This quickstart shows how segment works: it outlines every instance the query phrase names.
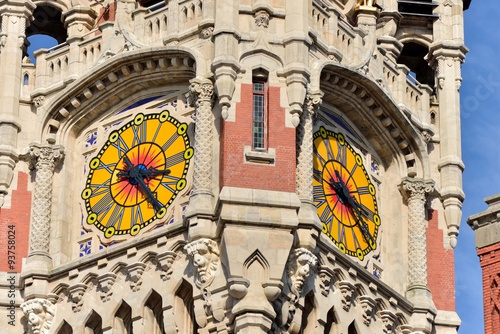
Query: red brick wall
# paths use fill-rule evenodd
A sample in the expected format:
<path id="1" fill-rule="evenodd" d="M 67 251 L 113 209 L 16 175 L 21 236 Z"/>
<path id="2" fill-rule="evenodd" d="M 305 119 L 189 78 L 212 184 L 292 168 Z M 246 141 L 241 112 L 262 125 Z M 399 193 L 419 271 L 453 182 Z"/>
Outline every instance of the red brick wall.
<path id="1" fill-rule="evenodd" d="M 295 128 L 285 128 L 285 109 L 280 107 L 280 87 L 270 87 L 268 105 L 268 143 L 267 147 L 276 149 L 275 164 L 271 165 L 250 163 L 245 163 L 244 146 L 252 146 L 252 84 L 242 84 L 241 91 L 241 102 L 236 105 L 236 122 L 223 122 L 221 134 L 221 187 L 227 186 L 291 192 L 295 191 L 296 140 L 295 135 Z"/>
<path id="2" fill-rule="evenodd" d="M 29 230 L 31 207 L 31 192 L 27 190 L 28 180 L 28 175 L 19 171 L 17 189 L 12 191 L 12 204 L 10 209 L 0 208 L 0 272 L 21 272 L 22 266 L 22 259 L 27 257 L 28 253 Z M 14 263 L 12 269 L 8 263 L 9 255 L 14 257 L 15 265 Z M 15 247 L 15 249 L 9 249 L 16 254 L 8 253 L 9 240 L 15 240 L 9 245 Z M 13 225 L 13 229 L 8 227 Z M 11 238 L 15 235 L 15 239 Z"/>
<path id="3" fill-rule="evenodd" d="M 443 230 L 438 227 L 438 212 L 430 209 L 428 212 L 429 217 L 428 226 L 426 234 L 427 242 L 428 281 L 428 285 L 433 297 L 434 302 L 437 309 L 442 310 L 455 311 L 455 296 L 454 257 L 454 249 L 445 249 L 443 245 Z"/>
<path id="4" fill-rule="evenodd" d="M 485 326 L 485 334 L 496 334 L 500 333 L 500 243 L 478 249 L 477 253 L 480 259 L 480 264 L 482 269 L 484 314 Z"/>

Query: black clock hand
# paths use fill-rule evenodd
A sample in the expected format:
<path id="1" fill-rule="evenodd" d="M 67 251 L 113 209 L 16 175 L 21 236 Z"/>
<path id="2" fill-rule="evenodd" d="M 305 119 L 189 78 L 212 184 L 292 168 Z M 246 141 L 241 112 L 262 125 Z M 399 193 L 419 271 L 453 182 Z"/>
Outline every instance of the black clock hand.
<path id="1" fill-rule="evenodd" d="M 162 206 L 154 196 L 150 189 L 149 188 L 144 181 L 143 177 L 137 176 L 139 177 L 134 177 L 134 179 L 138 184 L 144 193 L 145 193 L 148 200 L 153 206 L 155 210 L 159 210 Z"/>
<path id="2" fill-rule="evenodd" d="M 145 169 L 140 171 L 141 176 L 148 178 L 151 178 L 155 176 L 162 175 L 169 175 L 171 171 L 169 169 L 161 170 L 150 167 L 149 169 Z"/>

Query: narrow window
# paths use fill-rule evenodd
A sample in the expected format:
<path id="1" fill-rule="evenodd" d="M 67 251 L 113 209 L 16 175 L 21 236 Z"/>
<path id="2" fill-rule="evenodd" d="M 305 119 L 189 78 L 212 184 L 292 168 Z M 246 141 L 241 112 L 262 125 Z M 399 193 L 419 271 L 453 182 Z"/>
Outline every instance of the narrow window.
<path id="1" fill-rule="evenodd" d="M 253 83 L 253 106 L 252 110 L 253 116 L 252 141 L 252 145 L 254 149 L 264 149 L 266 144 L 265 139 L 265 134 L 267 103 L 267 85 L 266 81 L 262 78 L 254 78 Z"/>

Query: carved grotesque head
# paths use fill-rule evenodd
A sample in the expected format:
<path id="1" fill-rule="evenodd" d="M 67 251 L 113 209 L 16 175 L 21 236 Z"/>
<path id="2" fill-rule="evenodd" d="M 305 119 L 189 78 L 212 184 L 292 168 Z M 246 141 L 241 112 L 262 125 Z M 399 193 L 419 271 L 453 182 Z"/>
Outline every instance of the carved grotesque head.
<path id="1" fill-rule="evenodd" d="M 294 252 L 290 258 L 288 264 L 289 272 L 288 270 L 291 287 L 296 293 L 301 294 L 303 286 L 312 269 L 316 267 L 317 262 L 317 258 L 309 251 L 303 248 L 299 248 L 294 250 Z"/>
<path id="2" fill-rule="evenodd" d="M 217 243 L 212 240 L 204 238 L 192 242 L 184 247 L 192 261 L 193 265 L 196 269 L 196 282 L 197 286 L 207 285 L 211 283 L 217 270 L 219 261 L 219 252 Z"/>
<path id="3" fill-rule="evenodd" d="M 54 305 L 49 301 L 45 299 L 37 298 L 28 301 L 22 304 L 21 307 L 28 321 L 29 332 L 33 334 L 48 334 L 51 326 L 54 315 Z"/>

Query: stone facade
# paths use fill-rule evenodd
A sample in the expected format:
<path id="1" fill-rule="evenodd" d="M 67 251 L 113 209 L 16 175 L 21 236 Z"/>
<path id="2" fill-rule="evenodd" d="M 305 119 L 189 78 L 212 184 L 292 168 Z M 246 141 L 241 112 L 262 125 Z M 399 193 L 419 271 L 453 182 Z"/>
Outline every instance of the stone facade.
<path id="1" fill-rule="evenodd" d="M 0 237 L 0 252 L 7 260 L 0 267 L 0 327 L 13 334 L 122 333 L 205 333 L 446 334 L 457 333 L 460 322 L 454 308 L 453 253 L 461 219 L 463 166 L 460 148 L 460 69 L 467 50 L 463 43 L 463 12 L 471 1 L 439 0 L 419 5 L 407 1 L 305 0 L 56 0 L 6 0 L 0 2 Z M 33 62 L 26 56 L 32 51 L 27 39 L 41 33 L 57 39 L 57 47 L 36 49 Z M 317 144 L 328 136 L 336 139 L 335 155 L 329 147 L 322 157 Z M 324 179 L 329 167 L 338 172 Z"/>

